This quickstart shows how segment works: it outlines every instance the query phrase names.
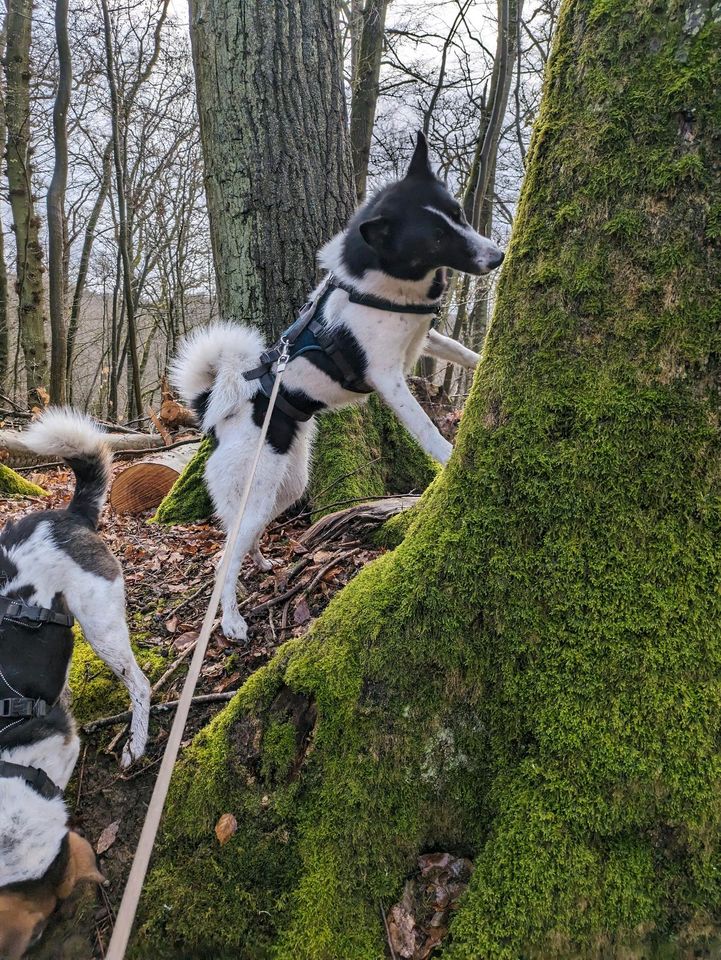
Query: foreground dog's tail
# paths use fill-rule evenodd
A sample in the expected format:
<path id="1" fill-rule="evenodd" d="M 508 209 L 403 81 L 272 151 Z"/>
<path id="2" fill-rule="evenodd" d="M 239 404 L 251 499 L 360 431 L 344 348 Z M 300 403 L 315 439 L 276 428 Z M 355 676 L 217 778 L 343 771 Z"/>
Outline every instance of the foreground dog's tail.
<path id="1" fill-rule="evenodd" d="M 261 334 L 252 328 L 232 323 L 217 323 L 194 331 L 184 341 L 171 367 L 171 381 L 186 402 L 191 406 L 206 432 L 212 430 L 220 421 L 236 412 L 243 402 L 257 392 L 257 382 L 247 382 L 241 374 L 257 366 L 265 346 Z"/>
<path id="2" fill-rule="evenodd" d="M 69 408 L 49 408 L 32 424 L 23 437 L 26 447 L 36 454 L 64 459 L 72 469 L 76 478 L 75 492 L 68 507 L 69 511 L 85 519 L 95 528 L 106 497 L 109 484 L 112 455 L 104 434 L 90 418 Z"/>

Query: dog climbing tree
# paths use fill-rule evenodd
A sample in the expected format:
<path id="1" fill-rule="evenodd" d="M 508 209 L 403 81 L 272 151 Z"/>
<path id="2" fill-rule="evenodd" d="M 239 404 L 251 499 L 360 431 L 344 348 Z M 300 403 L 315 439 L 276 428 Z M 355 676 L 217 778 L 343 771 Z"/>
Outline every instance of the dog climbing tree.
<path id="1" fill-rule="evenodd" d="M 284 4 L 284 16 L 280 19 L 274 6 L 225 0 L 196 0 L 192 20 L 193 52 L 206 172 L 207 196 L 221 316 L 260 326 L 270 344 L 290 323 L 317 281 L 317 250 L 346 224 L 354 209 L 355 197 L 341 73 L 339 36 L 334 7 L 318 0 L 296 0 Z M 374 405 L 369 412 L 343 411 L 320 423 L 311 496 L 316 507 L 385 493 L 423 490 L 434 474 L 434 466 L 389 411 Z M 160 506 L 156 519 L 170 524 L 208 518 L 212 506 L 201 479 L 209 449 L 206 444 Z"/>
<path id="2" fill-rule="evenodd" d="M 451 464 L 429 490 L 402 544 L 358 575 L 303 638 L 286 644 L 186 752 L 175 779 L 161 843 L 147 889 L 134 957 L 315 960 L 376 960 L 386 955 L 382 909 L 396 902 L 422 851 L 448 851 L 470 857 L 475 867 L 442 955 L 449 960 L 587 957 L 685 957 L 694 948 L 721 951 L 721 806 L 721 447 L 718 358 L 721 352 L 721 14 L 708 0 L 565 0 L 484 362 L 477 374 Z M 239 831 L 221 847 L 212 828 L 226 811 L 236 816 Z"/>

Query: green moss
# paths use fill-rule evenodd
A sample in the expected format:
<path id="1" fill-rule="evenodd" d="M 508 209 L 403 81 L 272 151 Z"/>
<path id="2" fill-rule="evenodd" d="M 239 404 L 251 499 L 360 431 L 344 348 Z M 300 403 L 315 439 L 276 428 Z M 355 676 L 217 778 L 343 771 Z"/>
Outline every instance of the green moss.
<path id="1" fill-rule="evenodd" d="M 105 664 L 97 657 L 76 625 L 74 649 L 69 678 L 69 684 L 73 700 L 73 714 L 80 725 L 98 718 L 122 712 L 130 708 L 126 689 Z M 139 665 L 151 682 L 156 681 L 168 666 L 167 658 L 155 649 L 146 648 L 139 643 L 140 637 L 136 634 L 131 640 L 131 645 Z"/>
<path id="2" fill-rule="evenodd" d="M 325 414 L 319 418 L 319 435 L 314 451 L 310 497 L 318 517 L 340 507 L 336 505 L 386 494 L 421 492 L 437 473 L 438 465 L 426 455 L 393 414 L 375 395 L 365 405 Z"/>
<path id="3" fill-rule="evenodd" d="M 329 606 L 304 639 L 282 649 L 199 739 L 178 766 L 158 854 L 145 897 L 134 956 L 162 960 L 381 960 L 387 947 L 378 905 L 396 901 L 421 849 L 471 854 L 476 867 L 443 952 L 448 960 L 501 960 L 623 957 L 627 960 L 719 955 L 721 868 L 721 442 L 719 247 L 708 235 L 709 207 L 721 193 L 721 28 L 701 2 L 698 28 L 688 27 L 690 7 L 673 0 L 565 0 L 495 315 L 450 465 L 426 493 L 399 546 L 365 568 Z M 315 719 L 304 748 L 292 755 L 287 725 L 303 712 L 273 712 L 282 692 L 313 705 Z M 239 832 L 224 849 L 215 847 L 211 826 L 228 809 L 238 816 Z"/>
<path id="4" fill-rule="evenodd" d="M 211 438 L 204 438 L 197 452 L 158 507 L 153 519 L 156 522 L 168 524 L 186 524 L 206 520 L 212 516 L 214 511 L 212 502 L 203 478 L 206 463 L 215 446 Z"/>
<path id="5" fill-rule="evenodd" d="M 0 496 L 12 497 L 19 496 L 29 496 L 33 497 L 48 496 L 47 492 L 40 487 L 26 480 L 19 474 L 0 463 Z"/>

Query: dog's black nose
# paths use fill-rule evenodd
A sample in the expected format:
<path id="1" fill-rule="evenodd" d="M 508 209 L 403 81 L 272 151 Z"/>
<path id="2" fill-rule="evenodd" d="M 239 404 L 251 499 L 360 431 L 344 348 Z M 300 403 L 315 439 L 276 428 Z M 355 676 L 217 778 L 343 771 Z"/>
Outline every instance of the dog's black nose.
<path id="1" fill-rule="evenodd" d="M 490 269 L 494 269 L 500 266 L 503 261 L 505 257 L 505 253 L 502 251 L 498 251 L 498 253 L 494 255 L 490 261 Z"/>

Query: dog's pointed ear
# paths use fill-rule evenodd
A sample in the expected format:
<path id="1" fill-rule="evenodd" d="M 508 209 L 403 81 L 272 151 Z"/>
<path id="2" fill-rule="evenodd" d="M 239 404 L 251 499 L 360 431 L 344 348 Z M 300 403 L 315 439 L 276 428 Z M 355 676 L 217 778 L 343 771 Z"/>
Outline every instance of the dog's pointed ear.
<path id="1" fill-rule="evenodd" d="M 380 252 L 387 247 L 391 234 L 391 222 L 385 217 L 379 216 L 363 222 L 359 226 L 359 230 L 365 242 L 376 252 Z"/>
<path id="2" fill-rule="evenodd" d="M 407 178 L 414 177 L 434 178 L 434 174 L 430 166 L 428 146 L 426 138 L 422 130 L 418 130 L 416 144 L 406 175 Z"/>
<path id="3" fill-rule="evenodd" d="M 72 892 L 78 883 L 85 881 L 104 883 L 105 879 L 98 869 L 95 854 L 89 842 L 74 832 L 70 832 L 68 837 L 69 845 L 68 863 L 62 880 L 58 886 L 56 891 L 59 899 L 66 899 Z"/>

